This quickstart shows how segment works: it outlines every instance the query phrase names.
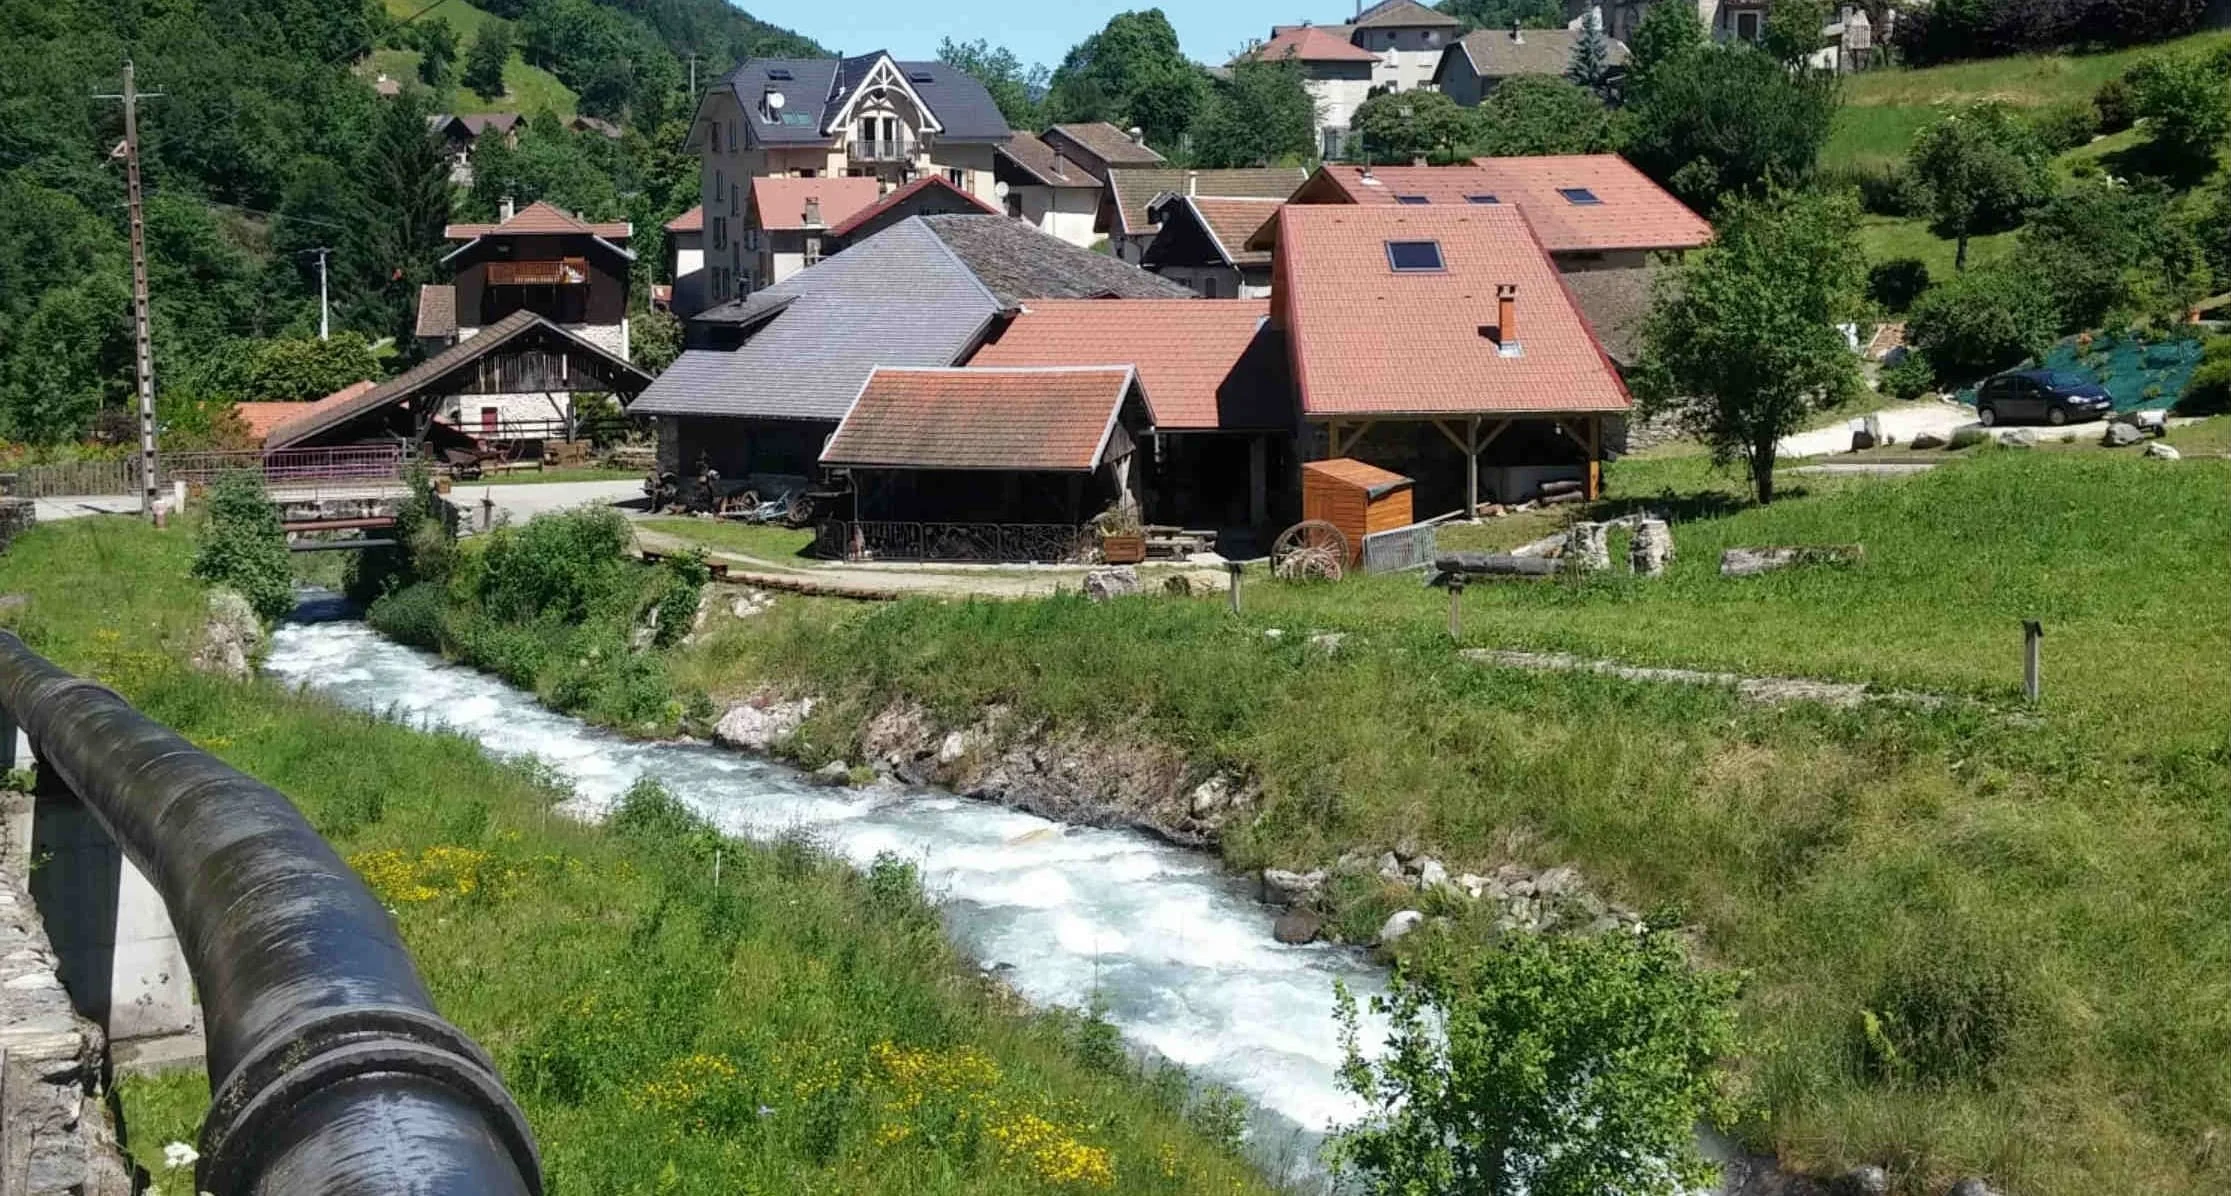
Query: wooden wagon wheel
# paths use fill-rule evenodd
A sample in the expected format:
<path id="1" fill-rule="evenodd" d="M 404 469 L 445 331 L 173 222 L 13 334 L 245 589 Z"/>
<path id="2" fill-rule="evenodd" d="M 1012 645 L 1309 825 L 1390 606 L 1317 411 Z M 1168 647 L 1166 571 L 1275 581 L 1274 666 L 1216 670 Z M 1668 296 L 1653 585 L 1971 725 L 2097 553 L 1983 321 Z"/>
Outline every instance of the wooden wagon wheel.
<path id="1" fill-rule="evenodd" d="M 1338 580 L 1349 558 L 1349 545 L 1345 535 L 1337 526 L 1322 520 L 1307 520 L 1289 527 L 1274 540 L 1271 556 L 1274 575 L 1286 579 L 1315 579 Z M 1295 558 L 1307 553 L 1311 559 L 1305 564 L 1296 562 Z M 1331 567 L 1328 575 L 1325 568 L 1328 563 Z"/>
<path id="2" fill-rule="evenodd" d="M 812 522 L 817 511 L 817 502 L 809 492 L 800 491 L 793 494 L 788 501 L 785 513 L 786 525 L 794 528 L 806 526 Z"/>

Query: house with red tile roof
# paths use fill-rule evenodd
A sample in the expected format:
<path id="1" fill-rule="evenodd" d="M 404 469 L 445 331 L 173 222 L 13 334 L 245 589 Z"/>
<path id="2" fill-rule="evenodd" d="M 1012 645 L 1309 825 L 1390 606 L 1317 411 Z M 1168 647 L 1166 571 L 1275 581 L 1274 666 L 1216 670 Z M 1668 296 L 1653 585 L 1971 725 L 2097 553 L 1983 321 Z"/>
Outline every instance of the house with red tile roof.
<path id="1" fill-rule="evenodd" d="M 821 455 L 821 463 L 850 480 L 856 513 L 852 554 L 942 556 L 937 544 L 908 547 L 883 535 L 877 524 L 970 524 L 1060 529 L 1054 536 L 1019 537 L 1018 551 L 990 554 L 1014 558 L 1067 559 L 1085 539 L 1084 525 L 1103 510 L 1138 507 L 1138 455 L 1147 424 L 1146 402 L 1137 371 L 1126 365 L 947 368 L 876 367 L 866 379 Z M 972 543 L 965 557 L 987 556 Z M 959 528 L 932 535 L 964 535 Z"/>
<path id="2" fill-rule="evenodd" d="M 1282 199 L 1202 197 L 1172 193 L 1162 196 L 1149 206 L 1149 215 L 1159 230 L 1147 246 L 1141 261 L 1143 267 L 1187 286 L 1206 299 L 1265 298 L 1271 288 L 1271 253 L 1247 247 L 1251 236 L 1274 217 Z"/>
<path id="3" fill-rule="evenodd" d="M 1317 140 L 1320 154 L 1330 160 L 1344 154 L 1355 110 L 1373 93 L 1375 77 L 1386 68 L 1380 54 L 1356 44 L 1348 37 L 1317 25 L 1275 27 L 1269 40 L 1243 53 L 1240 57 L 1293 64 L 1302 75 L 1305 88 L 1316 103 Z"/>
<path id="4" fill-rule="evenodd" d="M 354 383 L 318 400 L 308 402 L 292 401 L 247 401 L 234 404 L 233 410 L 242 423 L 252 444 L 260 448 L 274 432 L 294 421 L 360 397 L 374 388 L 377 384 L 369 379 Z"/>
<path id="5" fill-rule="evenodd" d="M 1139 492 L 1148 522 L 1193 528 L 1246 531 L 1259 538 L 1276 529 L 1272 521 L 1291 515 L 1291 502 L 1281 502 L 1285 479 L 1298 464 L 1292 454 L 1296 417 L 1284 339 L 1269 323 L 1268 300 L 1242 300 L 1035 300 L 992 330 L 967 363 L 969 367 L 1051 367 L 1114 363 L 1136 369 L 1146 400 L 1149 432 L 1141 463 Z"/>
<path id="6" fill-rule="evenodd" d="M 741 229 L 744 266 L 739 276 L 738 293 L 745 294 L 783 281 L 834 252 L 831 230 L 878 202 L 884 194 L 881 181 L 871 177 L 812 178 L 764 177 L 751 179 Z M 716 242 L 726 235 L 725 229 L 716 235 Z"/>
<path id="7" fill-rule="evenodd" d="M 1592 497 L 1598 489 L 1607 422 L 1621 421 L 1632 407 L 1628 392 L 1526 217 L 1515 204 L 1287 204 L 1278 214 L 1271 323 L 1285 334 L 1309 458 L 1357 458 L 1415 479 L 1419 515 L 1471 508 L 1484 500 L 1523 501 L 1551 480 L 1580 479 Z"/>

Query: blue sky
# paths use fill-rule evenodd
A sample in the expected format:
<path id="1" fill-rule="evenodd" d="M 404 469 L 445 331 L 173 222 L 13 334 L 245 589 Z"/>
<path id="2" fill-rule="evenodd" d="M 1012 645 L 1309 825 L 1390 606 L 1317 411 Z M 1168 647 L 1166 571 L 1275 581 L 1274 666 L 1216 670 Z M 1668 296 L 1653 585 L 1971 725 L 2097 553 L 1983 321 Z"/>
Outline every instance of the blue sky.
<path id="1" fill-rule="evenodd" d="M 1104 25 L 1108 18 L 1125 10 L 1158 6 L 1151 0 L 893 0 L 744 0 L 742 6 L 760 19 L 797 30 L 833 50 L 856 53 L 885 48 L 901 58 L 931 58 L 943 37 L 964 41 L 983 38 L 1008 47 L 1024 60 L 1056 67 L 1069 48 Z M 1158 5 L 1172 21 L 1189 58 L 1220 64 L 1252 38 L 1266 38 L 1272 23 L 1334 22 L 1355 12 L 1353 0 L 1166 0 Z"/>

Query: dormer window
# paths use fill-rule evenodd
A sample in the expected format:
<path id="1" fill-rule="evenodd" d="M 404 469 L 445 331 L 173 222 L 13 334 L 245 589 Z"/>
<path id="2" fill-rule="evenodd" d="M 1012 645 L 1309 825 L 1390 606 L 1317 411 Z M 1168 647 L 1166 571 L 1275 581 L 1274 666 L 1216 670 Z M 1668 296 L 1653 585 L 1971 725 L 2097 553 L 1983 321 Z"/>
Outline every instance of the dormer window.
<path id="1" fill-rule="evenodd" d="M 1567 202 L 1577 206 L 1601 205 L 1602 201 L 1592 190 L 1582 187 L 1574 188 L 1559 188 L 1558 192 Z"/>
<path id="2" fill-rule="evenodd" d="M 1402 273 L 1442 272 L 1445 268 L 1439 243 L 1432 240 L 1386 241 L 1386 250 L 1391 271 Z"/>

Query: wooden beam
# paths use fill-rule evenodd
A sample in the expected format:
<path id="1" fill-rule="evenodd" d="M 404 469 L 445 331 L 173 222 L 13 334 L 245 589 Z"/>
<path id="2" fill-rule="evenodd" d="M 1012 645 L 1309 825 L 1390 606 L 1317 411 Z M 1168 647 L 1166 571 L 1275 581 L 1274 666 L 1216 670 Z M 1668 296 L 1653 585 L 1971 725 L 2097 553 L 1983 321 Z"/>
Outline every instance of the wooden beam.
<path id="1" fill-rule="evenodd" d="M 1474 418 L 1467 422 L 1467 434 L 1461 436 L 1447 421 L 1438 419 L 1430 421 L 1431 425 L 1441 432 L 1460 452 L 1469 453 L 1474 452 L 1477 435 L 1478 420 Z"/>
<path id="2" fill-rule="evenodd" d="M 1469 522 L 1478 520 L 1479 496 L 1479 471 L 1480 419 L 1474 415 L 1467 422 L 1465 442 L 1467 499 L 1464 519 Z"/>
<path id="3" fill-rule="evenodd" d="M 1496 422 L 1487 432 L 1484 438 L 1478 440 L 1475 452 L 1482 451 L 1494 442 L 1497 438 L 1511 427 L 1515 421 L 1510 419 L 1504 419 Z"/>
<path id="4" fill-rule="evenodd" d="M 1586 468 L 1585 497 L 1592 502 L 1601 497 L 1601 441 L 1602 419 L 1601 415 L 1593 415 L 1587 418 L 1588 435 L 1586 442 L 1588 457 Z"/>

